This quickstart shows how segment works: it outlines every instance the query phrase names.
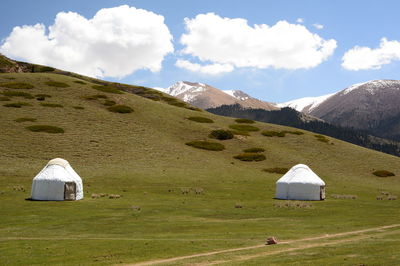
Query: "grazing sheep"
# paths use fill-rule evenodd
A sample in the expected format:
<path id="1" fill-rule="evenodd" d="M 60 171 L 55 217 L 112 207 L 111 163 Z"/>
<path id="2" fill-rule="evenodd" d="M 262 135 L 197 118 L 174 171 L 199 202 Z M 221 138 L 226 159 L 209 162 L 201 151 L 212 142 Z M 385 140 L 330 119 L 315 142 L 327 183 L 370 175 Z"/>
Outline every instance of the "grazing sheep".
<path id="1" fill-rule="evenodd" d="M 382 196 L 378 196 L 377 195 L 376 200 L 383 200 L 383 197 Z"/>
<path id="2" fill-rule="evenodd" d="M 389 195 L 387 198 L 387 200 L 397 200 L 397 196 L 393 195 Z"/>
<path id="3" fill-rule="evenodd" d="M 117 199 L 121 197 L 121 195 L 115 194 L 110 194 L 109 197 L 109 199 Z"/>
<path id="4" fill-rule="evenodd" d="M 235 208 L 243 208 L 243 207 L 240 203 L 236 203 L 235 206 Z"/>
<path id="5" fill-rule="evenodd" d="M 203 194 L 204 190 L 203 188 L 195 188 L 195 194 Z"/>
<path id="6" fill-rule="evenodd" d="M 189 194 L 190 190 L 191 189 L 185 188 L 181 188 L 182 195 L 183 194 Z"/>
<path id="7" fill-rule="evenodd" d="M 91 196 L 91 198 L 100 198 L 100 195 L 98 194 L 93 193 Z"/>
<path id="8" fill-rule="evenodd" d="M 135 211 L 140 211 L 141 209 L 141 207 L 139 206 L 132 206 L 132 210 Z"/>

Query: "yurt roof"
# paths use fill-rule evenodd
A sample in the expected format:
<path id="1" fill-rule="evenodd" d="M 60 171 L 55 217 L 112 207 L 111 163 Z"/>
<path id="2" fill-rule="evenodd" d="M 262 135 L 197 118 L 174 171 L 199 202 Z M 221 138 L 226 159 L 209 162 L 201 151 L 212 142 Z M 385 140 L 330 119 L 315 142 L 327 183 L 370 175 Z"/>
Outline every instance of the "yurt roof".
<path id="1" fill-rule="evenodd" d="M 290 170 L 277 181 L 277 183 L 305 183 L 314 184 L 322 186 L 326 183 L 317 175 L 306 165 L 302 164 L 298 164 L 298 165 L 293 166 Z"/>
<path id="2" fill-rule="evenodd" d="M 69 165 L 69 162 L 67 160 L 60 158 L 57 158 L 50 160 L 47 165 L 48 166 L 53 165 L 57 165 L 61 166 L 65 168 Z"/>

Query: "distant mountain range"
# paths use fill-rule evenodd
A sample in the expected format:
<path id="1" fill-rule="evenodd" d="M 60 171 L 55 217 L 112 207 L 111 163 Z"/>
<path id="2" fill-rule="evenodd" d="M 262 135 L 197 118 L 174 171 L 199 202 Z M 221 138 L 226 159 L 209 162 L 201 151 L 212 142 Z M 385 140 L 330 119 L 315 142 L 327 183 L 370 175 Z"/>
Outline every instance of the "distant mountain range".
<path id="1" fill-rule="evenodd" d="M 271 110 L 280 109 L 272 103 L 267 102 L 256 99 L 239 90 L 220 90 L 209 85 L 201 83 L 196 83 L 185 81 L 180 81 L 165 89 L 161 88 L 155 88 L 161 91 L 182 100 L 195 106 L 204 109 L 212 108 L 224 105 L 231 105 L 238 104 L 243 107 L 248 108 Z"/>

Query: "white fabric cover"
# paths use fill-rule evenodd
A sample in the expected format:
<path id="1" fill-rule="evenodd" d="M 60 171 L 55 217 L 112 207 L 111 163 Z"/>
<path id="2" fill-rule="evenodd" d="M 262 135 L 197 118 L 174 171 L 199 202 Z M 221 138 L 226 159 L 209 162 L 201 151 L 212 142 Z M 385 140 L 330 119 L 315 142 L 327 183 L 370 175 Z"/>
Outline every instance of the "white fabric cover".
<path id="1" fill-rule="evenodd" d="M 276 199 L 302 200 L 321 200 L 321 187 L 325 186 L 325 182 L 319 177 L 306 165 L 302 164 L 299 164 L 294 166 L 284 175 L 276 182 Z"/>
<path id="2" fill-rule="evenodd" d="M 49 162 L 35 177 L 32 184 L 31 199 L 36 200 L 64 200 L 64 186 L 65 182 L 76 182 L 76 200 L 79 200 L 83 198 L 83 187 L 82 180 L 78 174 L 77 174 L 66 160 L 59 158 L 54 159 L 49 161 Z"/>

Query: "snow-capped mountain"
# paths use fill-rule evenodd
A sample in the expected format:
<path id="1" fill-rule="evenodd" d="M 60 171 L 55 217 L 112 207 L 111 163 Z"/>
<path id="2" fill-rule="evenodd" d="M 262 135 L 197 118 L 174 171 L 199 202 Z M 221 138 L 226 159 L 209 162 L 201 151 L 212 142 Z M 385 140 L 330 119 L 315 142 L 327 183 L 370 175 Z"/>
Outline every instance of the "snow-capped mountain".
<path id="1" fill-rule="evenodd" d="M 220 90 L 209 85 L 201 83 L 196 83 L 185 81 L 180 81 L 167 88 L 154 88 L 171 95 L 200 108 L 205 109 L 217 107 L 223 105 L 228 105 L 239 104 L 244 107 L 249 108 L 259 108 L 267 110 L 272 110 L 279 109 L 271 103 L 265 102 L 254 98 L 239 90 Z"/>
<path id="2" fill-rule="evenodd" d="M 335 93 L 331 94 L 330 94 L 317 97 L 306 97 L 290 101 L 283 103 L 276 104 L 276 106 L 281 108 L 285 107 L 289 107 L 294 109 L 300 112 L 308 113 L 310 112 L 330 97 L 334 95 Z"/>
<path id="3" fill-rule="evenodd" d="M 279 107 L 291 107 L 297 110 L 336 125 L 366 130 L 371 134 L 381 137 L 400 140 L 400 80 L 374 80 L 366 82 L 355 84 L 336 93 L 317 97 L 304 98 L 277 105 Z"/>

